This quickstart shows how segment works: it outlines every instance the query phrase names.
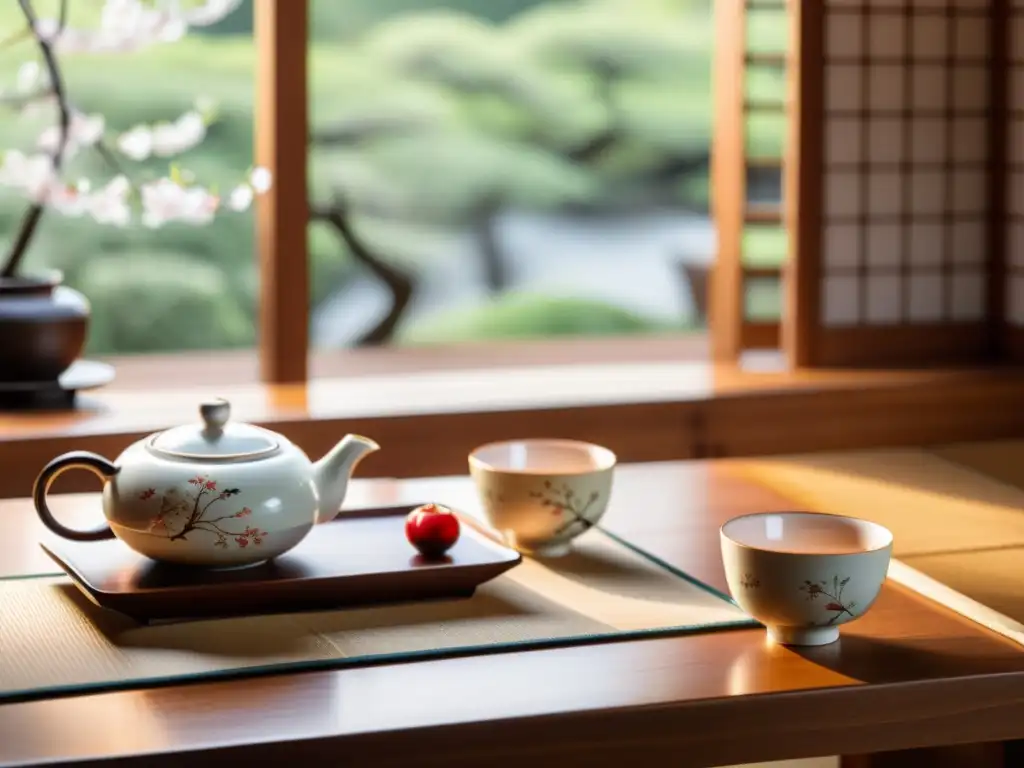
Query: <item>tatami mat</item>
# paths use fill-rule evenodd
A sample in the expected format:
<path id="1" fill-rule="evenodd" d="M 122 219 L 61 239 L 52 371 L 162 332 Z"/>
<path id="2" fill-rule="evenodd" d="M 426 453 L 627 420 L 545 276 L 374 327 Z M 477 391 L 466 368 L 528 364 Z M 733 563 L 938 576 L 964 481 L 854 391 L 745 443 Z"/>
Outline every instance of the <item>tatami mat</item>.
<path id="1" fill-rule="evenodd" d="M 1024 490 L 1024 440 L 958 444 L 931 448 L 929 452 L 950 461 L 988 476 L 996 480 Z"/>
<path id="2" fill-rule="evenodd" d="M 908 449 L 816 454 L 735 462 L 736 471 L 792 499 L 795 505 L 808 509 L 869 519 L 887 527 L 894 533 L 896 557 L 973 550 L 999 546 L 1024 546 L 1024 490 L 924 450 Z"/>

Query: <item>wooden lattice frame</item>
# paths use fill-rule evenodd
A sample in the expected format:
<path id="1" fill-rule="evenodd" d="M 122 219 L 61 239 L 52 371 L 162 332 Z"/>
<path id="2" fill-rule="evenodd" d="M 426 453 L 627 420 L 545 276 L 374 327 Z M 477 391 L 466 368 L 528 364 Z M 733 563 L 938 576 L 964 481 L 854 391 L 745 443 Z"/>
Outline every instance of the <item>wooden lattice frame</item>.
<path id="1" fill-rule="evenodd" d="M 926 3 L 895 0 L 884 5 L 867 3 L 791 3 L 794 30 L 792 131 L 793 141 L 788 178 L 793 239 L 783 337 L 790 362 L 796 366 L 895 366 L 1000 360 L 1006 320 L 1004 305 L 1005 224 L 1002 166 L 1005 155 L 1005 69 L 999 55 L 1005 50 L 1004 0 L 986 6 L 952 1 Z M 834 263 L 826 273 L 826 227 L 838 225 L 835 216 L 828 220 L 822 200 L 829 193 L 828 174 L 843 170 L 826 166 L 826 120 L 840 117 L 827 109 L 825 74 L 830 65 L 860 67 L 860 108 L 849 116 L 860 121 L 860 157 L 847 169 L 860 186 L 860 205 L 847 224 L 858 233 L 860 253 L 852 270 L 860 293 L 856 312 L 862 323 L 840 328 L 827 322 L 825 277 L 837 273 Z M 889 169 L 900 180 L 902 203 L 887 225 L 899 228 L 900 246 L 890 285 L 899 287 L 898 318 L 876 325 L 865 324 L 867 281 L 882 270 L 876 265 L 872 271 L 868 240 L 869 225 L 881 222 L 871 217 L 868 179 L 881 171 L 867 149 L 870 121 L 890 119 L 901 126 L 905 150 Z M 945 180 L 944 199 L 928 227 L 941 227 L 937 285 L 942 289 L 942 322 L 923 322 L 921 316 L 911 317 L 915 306 L 910 290 L 925 286 L 921 264 L 912 263 L 911 231 L 924 221 L 912 199 L 913 174 L 927 169 L 912 157 L 913 127 L 931 118 L 943 123 L 945 154 L 934 164 Z M 982 129 L 989 153 L 975 163 L 976 178 L 989 202 L 982 210 L 963 214 L 951 180 L 966 172 L 950 149 L 957 138 L 953 129 L 969 123 Z M 902 103 L 888 115 L 871 109 L 871 73 L 885 64 L 902 73 Z M 952 21 L 982 16 L 988 21 L 987 58 L 974 62 L 956 57 L 958 26 Z M 827 14 L 839 14 L 862 28 L 860 53 L 844 58 L 828 50 Z M 914 103 L 915 76 L 930 66 L 941 67 L 946 93 L 941 108 L 931 115 Z M 918 21 L 926 16 L 943 17 L 946 55 L 933 62 L 914 56 L 915 39 L 926 27 Z M 872 49 L 871 19 L 877 15 L 894 20 L 904 36 L 900 54 L 887 60 Z M 970 111 L 956 106 L 965 94 L 955 85 L 968 67 L 979 67 L 970 77 L 987 89 L 987 108 Z M 963 252 L 954 250 L 957 238 L 971 226 L 982 232 L 984 247 L 977 265 L 957 265 Z M 974 289 L 979 283 L 986 296 L 981 307 L 963 299 L 965 285 Z M 957 317 L 952 316 L 951 286 L 958 289 Z"/>
<path id="2" fill-rule="evenodd" d="M 714 354 L 717 359 L 735 360 L 746 350 L 780 347 L 780 325 L 778 321 L 752 318 L 747 315 L 747 289 L 756 281 L 776 282 L 782 280 L 782 267 L 750 265 L 747 260 L 747 233 L 756 228 L 779 228 L 789 239 L 784 205 L 748 203 L 747 174 L 754 169 L 782 170 L 787 166 L 783 156 L 758 156 L 750 153 L 747 140 L 747 121 L 754 115 L 777 116 L 787 124 L 790 99 L 775 101 L 758 101 L 747 98 L 746 80 L 748 73 L 759 68 L 787 71 L 791 62 L 786 51 L 752 51 L 748 37 L 749 15 L 760 13 L 787 14 L 787 4 L 781 0 L 738 0 L 715 3 L 716 23 L 715 99 L 716 105 L 712 179 L 713 207 L 718 239 L 718 253 L 711 282 L 710 325 Z"/>

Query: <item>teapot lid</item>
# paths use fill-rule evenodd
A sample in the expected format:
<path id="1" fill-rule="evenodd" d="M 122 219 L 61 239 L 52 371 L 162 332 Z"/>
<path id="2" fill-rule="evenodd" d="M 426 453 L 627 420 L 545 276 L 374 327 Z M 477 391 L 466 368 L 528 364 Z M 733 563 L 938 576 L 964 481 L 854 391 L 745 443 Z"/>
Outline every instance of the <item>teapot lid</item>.
<path id="1" fill-rule="evenodd" d="M 261 458 L 278 450 L 279 442 L 274 433 L 256 426 L 243 423 L 229 423 L 230 405 L 225 399 L 217 399 L 200 404 L 201 425 L 185 425 L 168 429 L 153 436 L 149 442 L 150 449 L 158 453 L 180 459 L 224 461 L 240 461 Z"/>

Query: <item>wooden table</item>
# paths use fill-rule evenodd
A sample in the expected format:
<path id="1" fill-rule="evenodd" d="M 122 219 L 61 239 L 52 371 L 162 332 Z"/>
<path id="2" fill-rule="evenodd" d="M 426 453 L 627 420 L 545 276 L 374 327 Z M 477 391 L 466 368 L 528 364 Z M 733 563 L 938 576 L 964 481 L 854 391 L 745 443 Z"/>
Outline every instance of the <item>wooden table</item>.
<path id="1" fill-rule="evenodd" d="M 850 765 L 1003 765 L 1003 747 L 984 743 L 1024 738 L 1024 654 L 1021 647 L 895 585 L 885 587 L 874 609 L 846 629 L 840 644 L 797 651 L 768 644 L 761 630 L 731 631 L 675 638 L 476 657 L 74 697 L 0 706 L 0 766 L 44 763 L 219 766 L 236 761 L 294 765 L 496 767 L 505 766 L 712 766 L 821 755 L 853 755 Z M 742 477 L 735 465 L 726 462 L 629 465 L 620 468 L 607 526 L 711 584 L 725 588 L 717 539 L 720 522 L 739 513 L 790 508 L 793 502 Z M 54 571 L 35 543 L 44 535 L 26 500 L 0 502 L 0 576 Z M 354 506 L 435 499 L 462 506 L 473 503 L 467 478 L 402 481 L 377 480 L 354 483 L 347 503 Z M 76 524 L 98 513 L 94 496 L 67 496 L 56 500 L 57 512 Z M 884 755 L 886 751 L 944 747 L 944 750 Z"/>

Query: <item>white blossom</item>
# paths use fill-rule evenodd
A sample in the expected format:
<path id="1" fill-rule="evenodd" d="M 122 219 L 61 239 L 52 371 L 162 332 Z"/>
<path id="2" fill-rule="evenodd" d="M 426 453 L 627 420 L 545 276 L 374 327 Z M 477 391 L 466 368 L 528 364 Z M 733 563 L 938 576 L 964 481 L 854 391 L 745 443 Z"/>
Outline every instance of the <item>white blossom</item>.
<path id="1" fill-rule="evenodd" d="M 86 211 L 87 200 L 86 196 L 82 194 L 80 190 L 60 184 L 53 184 L 50 189 L 45 203 L 64 215 L 74 217 L 80 216 Z"/>
<path id="2" fill-rule="evenodd" d="M 67 155 L 73 154 L 80 147 L 89 147 L 94 145 L 103 135 L 105 127 L 105 120 L 102 114 L 87 115 L 77 112 L 73 112 L 70 117 L 66 146 Z M 38 149 L 52 154 L 57 152 L 59 148 L 61 130 L 59 125 L 54 125 L 44 130 L 37 140 Z"/>
<path id="3" fill-rule="evenodd" d="M 206 136 L 206 124 L 199 112 L 191 110 L 182 115 L 173 122 L 161 123 L 154 126 L 140 125 L 132 128 L 119 136 L 116 142 L 118 149 L 133 160 L 142 161 L 153 155 L 167 157 L 183 153 L 200 144 Z"/>
<path id="4" fill-rule="evenodd" d="M 20 190 L 35 202 L 45 202 L 55 181 L 55 175 L 52 158 L 44 154 L 27 155 L 17 150 L 11 150 L 3 154 L 3 160 L 0 166 L 0 184 Z"/>
<path id="5" fill-rule="evenodd" d="M 272 182 L 271 172 L 267 169 L 262 167 L 255 167 L 250 174 L 249 182 L 252 187 L 257 193 L 262 194 L 269 190 Z"/>
<path id="6" fill-rule="evenodd" d="M 90 185 L 80 183 L 76 188 L 57 184 L 52 187 L 46 203 L 63 214 L 70 216 L 90 215 L 97 223 L 123 227 L 131 222 L 131 210 L 128 202 L 131 186 L 127 178 L 122 175 L 116 177 L 94 192 L 90 192 Z"/>
<path id="7" fill-rule="evenodd" d="M 195 111 L 188 111 L 172 123 L 161 124 L 156 126 L 153 131 L 153 153 L 159 156 L 166 157 L 182 153 L 192 148 L 202 142 L 206 135 L 206 126 L 200 114 Z"/>
<path id="8" fill-rule="evenodd" d="M 228 196 L 228 207 L 237 212 L 241 212 L 247 210 L 252 204 L 254 197 L 254 192 L 252 187 L 247 184 L 241 184 L 234 188 Z"/>
<path id="9" fill-rule="evenodd" d="M 146 160 L 152 154 L 153 140 L 152 130 L 144 126 L 138 126 L 120 135 L 115 143 L 121 152 L 132 159 L 138 161 Z"/>
<path id="10" fill-rule="evenodd" d="M 34 203 L 47 205 L 65 215 L 76 216 L 83 212 L 83 202 L 77 190 L 60 182 L 54 170 L 52 157 L 44 154 L 26 155 L 16 150 L 5 152 L 0 167 L 0 184 L 20 191 Z"/>
<path id="11" fill-rule="evenodd" d="M 130 182 L 125 176 L 119 175 L 98 190 L 87 197 L 85 207 L 88 212 L 98 223 L 107 224 L 123 227 L 131 222 L 131 212 L 128 201 L 128 197 L 131 190 Z"/>
<path id="12" fill-rule="evenodd" d="M 19 68 L 16 81 L 16 88 L 19 93 L 28 93 L 41 85 L 41 69 L 37 61 L 29 61 L 22 64 Z"/>
<path id="13" fill-rule="evenodd" d="M 143 185 L 141 189 L 143 212 L 143 222 L 147 227 L 156 228 L 175 221 L 197 225 L 207 223 L 212 220 L 219 206 L 219 198 L 204 188 L 196 186 L 186 187 L 169 178 L 164 178 L 154 182 Z"/>

